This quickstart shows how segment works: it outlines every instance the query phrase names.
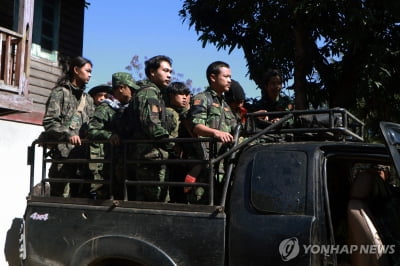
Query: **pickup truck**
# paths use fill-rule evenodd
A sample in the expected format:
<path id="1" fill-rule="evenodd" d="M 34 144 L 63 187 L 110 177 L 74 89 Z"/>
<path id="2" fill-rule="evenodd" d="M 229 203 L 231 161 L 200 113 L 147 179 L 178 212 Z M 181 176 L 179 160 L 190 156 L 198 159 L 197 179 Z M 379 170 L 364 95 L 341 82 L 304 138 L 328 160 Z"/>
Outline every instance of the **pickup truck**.
<path id="1" fill-rule="evenodd" d="M 36 141 L 28 148 L 28 163 L 32 166 L 30 188 L 20 236 L 20 257 L 22 265 L 118 266 L 171 265 L 233 265 L 399 265 L 400 224 L 399 185 L 400 157 L 396 146 L 400 144 L 400 125 L 387 122 L 380 122 L 385 144 L 364 143 L 364 124 L 345 109 L 333 109 L 268 113 L 282 117 L 279 121 L 261 129 L 254 127 L 255 118 L 250 114 L 245 128 L 246 138 L 236 141 L 228 151 L 201 162 L 209 165 L 210 181 L 201 185 L 209 190 L 208 204 L 166 203 L 137 201 L 126 196 L 122 199 L 115 199 L 112 195 L 107 199 L 51 197 L 48 192 L 50 179 L 46 177 L 46 165 L 53 160 L 46 155 L 47 145 Z M 213 173 L 213 165 L 222 159 L 229 165 L 221 191 L 216 195 Z M 39 164 L 42 169 L 40 193 L 34 193 L 35 178 L 34 173 L 38 163 L 33 161 L 36 149 L 43 149 L 43 160 Z M 125 187 L 144 184 L 126 177 Z M 186 183 L 165 181 L 162 185 L 185 187 Z M 67 180 L 71 182 L 93 183 L 93 180 Z M 186 163 L 167 159 L 167 163 Z M 161 185 L 153 181 L 152 185 Z"/>

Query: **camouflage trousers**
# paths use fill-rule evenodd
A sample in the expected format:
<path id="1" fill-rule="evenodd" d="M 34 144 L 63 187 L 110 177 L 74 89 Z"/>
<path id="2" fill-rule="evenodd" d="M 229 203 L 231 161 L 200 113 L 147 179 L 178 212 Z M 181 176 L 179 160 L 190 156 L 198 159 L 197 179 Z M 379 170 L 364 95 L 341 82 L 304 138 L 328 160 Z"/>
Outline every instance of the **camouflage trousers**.
<path id="1" fill-rule="evenodd" d="M 136 199 L 139 200 L 148 201 L 169 202 L 169 191 L 167 186 L 153 185 L 141 185 L 136 187 Z M 138 165 L 135 171 L 136 175 L 136 179 L 142 181 L 158 181 L 163 182 L 168 179 L 168 173 L 166 165 L 157 165 L 159 166 L 153 165 L 149 166 L 145 165 Z"/>
<path id="2" fill-rule="evenodd" d="M 50 168 L 48 174 L 49 178 L 55 178 L 53 179 L 62 178 L 77 179 L 81 179 L 90 174 L 88 170 L 87 165 L 53 163 Z M 88 189 L 89 191 L 88 185 L 84 184 L 69 183 L 61 182 L 50 182 L 50 196 L 60 196 L 65 198 L 72 197 L 77 197 L 82 196 L 86 197 L 88 194 Z"/>
<path id="3" fill-rule="evenodd" d="M 214 200 L 219 200 L 220 198 L 223 186 L 225 174 L 224 166 L 223 161 L 218 164 L 214 165 L 214 170 L 213 177 L 212 181 L 214 186 Z M 186 196 L 188 203 L 197 204 L 208 204 L 209 198 L 209 190 L 204 188 L 205 187 L 195 187 L 188 192 Z M 193 176 L 197 176 L 197 181 L 195 182 L 202 183 L 209 183 L 210 181 L 209 175 L 210 171 L 209 167 L 204 165 L 195 165 L 188 173 Z"/>
<path id="4" fill-rule="evenodd" d="M 211 146 L 207 143 L 204 142 L 194 145 L 195 154 L 194 156 L 196 159 L 209 160 L 210 157 L 214 158 L 226 151 L 227 146 L 220 143 L 214 146 Z M 214 186 L 214 200 L 219 200 L 221 195 L 222 190 L 225 179 L 225 167 L 224 160 L 222 160 L 214 165 L 213 178 L 212 182 Z M 209 190 L 202 187 L 193 187 L 187 195 L 187 202 L 197 204 L 207 204 L 209 200 Z M 209 166 L 205 165 L 196 165 L 189 171 L 189 175 L 197 177 L 196 182 L 201 183 L 210 183 L 209 173 L 210 175 L 210 170 Z"/>
<path id="5" fill-rule="evenodd" d="M 48 177 L 56 179 L 58 178 L 69 179 L 92 179 L 92 175 L 90 171 L 87 163 L 52 163 L 48 173 Z M 66 182 L 50 182 L 50 196 L 75 197 L 87 197 L 89 190 L 89 185 L 85 184 L 72 183 Z M 72 148 L 68 154 L 68 158 L 72 159 L 83 158 L 88 158 L 88 147 L 83 145 L 81 146 Z M 65 157 L 61 156 L 62 153 L 55 151 L 52 157 L 54 159 L 65 159 Z"/>
<path id="6" fill-rule="evenodd" d="M 155 164 L 150 163 L 148 164 L 135 164 L 134 167 L 135 176 L 134 179 L 140 181 L 156 181 L 163 182 L 168 180 L 169 172 L 167 167 L 165 164 L 153 163 Z M 136 200 L 152 201 L 165 202 L 169 202 L 169 190 L 167 186 L 159 185 L 137 185 L 135 189 L 135 196 Z M 158 148 L 152 148 L 150 151 L 145 153 L 141 156 L 139 154 L 139 159 L 142 158 L 143 159 L 157 161 L 168 158 L 168 154 L 165 150 Z"/>
<path id="7" fill-rule="evenodd" d="M 92 143 L 90 147 L 90 159 L 104 159 L 104 147 L 103 143 Z M 104 175 L 103 170 L 104 166 L 103 163 L 89 163 L 89 165 L 88 166 L 93 176 L 94 181 L 95 180 L 104 180 Z M 103 186 L 102 184 L 91 184 L 90 187 L 90 192 L 92 193 L 96 192 L 100 192 L 100 188 L 104 187 Z"/>
<path id="8" fill-rule="evenodd" d="M 112 146 L 108 144 L 105 144 L 103 154 L 98 153 L 98 154 L 91 153 L 91 158 L 104 159 L 108 162 L 101 163 L 97 163 L 89 164 L 89 167 L 94 175 L 94 180 L 100 180 L 109 181 L 104 184 L 92 184 L 91 189 L 92 196 L 96 197 L 98 199 L 105 199 L 110 198 L 111 194 L 115 199 L 124 199 L 125 188 L 124 183 L 126 179 L 129 180 L 133 179 L 135 175 L 135 167 L 131 164 L 127 164 L 124 155 L 124 148 L 120 146 Z M 110 185 L 106 184 L 110 182 Z"/>

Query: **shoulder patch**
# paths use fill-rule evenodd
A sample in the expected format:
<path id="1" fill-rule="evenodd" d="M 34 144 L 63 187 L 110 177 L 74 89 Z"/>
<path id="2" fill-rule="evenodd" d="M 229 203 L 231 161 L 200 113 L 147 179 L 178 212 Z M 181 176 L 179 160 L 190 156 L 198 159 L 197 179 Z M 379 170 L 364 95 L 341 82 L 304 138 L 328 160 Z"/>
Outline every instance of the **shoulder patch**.
<path id="1" fill-rule="evenodd" d="M 200 105 L 201 104 L 201 100 L 199 99 L 195 99 L 193 103 L 193 105 Z"/>

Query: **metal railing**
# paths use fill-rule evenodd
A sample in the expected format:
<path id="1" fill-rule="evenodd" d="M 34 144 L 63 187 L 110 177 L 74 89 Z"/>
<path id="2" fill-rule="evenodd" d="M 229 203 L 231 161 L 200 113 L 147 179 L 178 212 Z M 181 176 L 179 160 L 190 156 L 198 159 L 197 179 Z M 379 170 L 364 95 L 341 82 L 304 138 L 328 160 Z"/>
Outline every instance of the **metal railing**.
<path id="1" fill-rule="evenodd" d="M 45 142 L 36 140 L 28 148 L 28 165 L 30 165 L 30 196 L 37 196 L 42 197 L 49 196 L 49 191 L 46 191 L 46 183 L 49 184 L 51 190 L 51 183 L 100 184 L 108 186 L 109 190 L 109 200 L 115 200 L 114 189 L 116 184 L 115 179 L 114 166 L 116 156 L 122 156 L 123 168 L 123 199 L 118 199 L 125 201 L 137 200 L 134 198 L 128 198 L 129 187 L 147 186 L 182 187 L 203 187 L 208 193 L 208 205 L 214 205 L 215 195 L 214 187 L 215 177 L 214 165 L 219 161 L 215 160 L 217 154 L 211 151 L 216 151 L 217 140 L 213 138 L 171 138 L 163 140 L 124 140 L 119 147 L 123 151 L 116 153 L 114 148 L 109 149 L 110 151 L 105 158 L 99 159 L 90 159 L 84 158 L 80 159 L 58 158 L 52 158 L 51 152 L 54 146 L 66 142 L 47 141 Z M 128 150 L 131 145 L 148 143 L 157 144 L 162 144 L 167 142 L 182 143 L 194 143 L 199 142 L 208 143 L 210 152 L 207 159 L 165 159 L 161 160 L 157 159 L 134 159 L 130 158 Z M 130 165 L 162 165 L 160 164 L 169 166 L 174 164 L 195 165 L 204 165 L 208 172 L 208 178 L 207 182 L 185 183 L 183 178 L 181 182 L 175 181 L 137 180 L 128 170 Z M 94 180 L 92 176 L 85 178 L 49 178 L 47 175 L 47 165 L 52 164 L 85 164 L 94 163 L 109 164 L 108 178 L 101 180 Z M 33 195 L 35 184 L 35 164 L 34 160 L 36 151 L 40 146 L 43 150 L 41 162 L 41 190 L 39 195 Z M 97 141 L 83 140 L 82 145 L 89 145 L 93 143 L 101 143 L 105 145 L 111 145 L 106 141 Z"/>

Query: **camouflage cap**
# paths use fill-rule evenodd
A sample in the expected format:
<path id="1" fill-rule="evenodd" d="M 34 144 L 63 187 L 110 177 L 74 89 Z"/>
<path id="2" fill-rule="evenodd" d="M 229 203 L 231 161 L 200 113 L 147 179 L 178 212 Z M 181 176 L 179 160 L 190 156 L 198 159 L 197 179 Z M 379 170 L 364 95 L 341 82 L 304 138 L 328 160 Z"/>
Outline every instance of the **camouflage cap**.
<path id="1" fill-rule="evenodd" d="M 98 93 L 101 92 L 105 92 L 110 94 L 112 93 L 112 89 L 111 86 L 110 86 L 106 84 L 101 84 L 103 85 L 99 85 L 92 88 L 88 91 L 88 94 L 92 96 L 92 97 Z"/>
<path id="2" fill-rule="evenodd" d="M 135 90 L 137 90 L 140 88 L 136 83 L 131 74 L 126 72 L 117 72 L 112 75 L 112 87 L 115 88 L 119 86 L 120 85 L 126 85 Z"/>

